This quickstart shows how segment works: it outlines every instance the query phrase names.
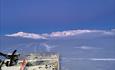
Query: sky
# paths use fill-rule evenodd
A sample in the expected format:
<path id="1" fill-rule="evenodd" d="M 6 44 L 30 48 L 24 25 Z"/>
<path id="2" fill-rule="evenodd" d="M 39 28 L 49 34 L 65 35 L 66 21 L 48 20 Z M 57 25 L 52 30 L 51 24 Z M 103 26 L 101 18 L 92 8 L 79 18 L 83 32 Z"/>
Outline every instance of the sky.
<path id="1" fill-rule="evenodd" d="M 114 65 L 115 65 L 115 17 L 115 0 L 0 0 L 0 50 L 6 53 L 7 52 L 15 50 L 13 49 L 18 49 L 18 51 L 22 53 L 27 52 L 33 52 L 35 48 L 39 51 L 39 50 L 52 51 L 59 52 L 62 57 L 62 62 L 61 60 L 62 66 L 62 70 L 76 70 L 77 67 L 77 70 L 113 70 L 115 69 Z"/>
<path id="2" fill-rule="evenodd" d="M 5 34 L 17 32 L 21 31 L 25 32 L 42 33 L 48 33 L 58 31 L 70 30 L 77 29 L 105 29 L 103 30 L 114 29 L 115 27 L 115 4 L 114 0 L 1 0 L 0 2 L 1 6 L 0 4 L 1 12 L 0 10 L 1 15 L 0 20 L 0 34 Z"/>

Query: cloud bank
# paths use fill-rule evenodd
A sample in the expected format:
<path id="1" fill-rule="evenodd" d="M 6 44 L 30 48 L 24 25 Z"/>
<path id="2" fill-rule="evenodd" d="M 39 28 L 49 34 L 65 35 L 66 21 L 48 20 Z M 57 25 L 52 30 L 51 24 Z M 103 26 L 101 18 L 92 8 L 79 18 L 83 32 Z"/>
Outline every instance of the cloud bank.
<path id="1" fill-rule="evenodd" d="M 33 33 L 19 32 L 11 34 L 7 34 L 4 36 L 18 37 L 28 38 L 35 39 L 44 39 L 57 38 L 69 37 L 73 36 L 77 36 L 91 34 L 95 34 L 93 33 L 100 35 L 98 34 L 103 35 L 115 35 L 115 29 L 113 29 L 108 31 L 104 30 L 71 30 L 63 31 L 59 32 L 61 31 L 49 33 L 37 34 Z"/>

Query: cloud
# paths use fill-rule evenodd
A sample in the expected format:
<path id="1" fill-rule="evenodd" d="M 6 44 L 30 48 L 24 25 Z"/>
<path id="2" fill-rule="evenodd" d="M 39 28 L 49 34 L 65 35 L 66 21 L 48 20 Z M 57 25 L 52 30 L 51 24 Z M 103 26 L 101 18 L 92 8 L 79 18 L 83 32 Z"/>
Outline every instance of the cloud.
<path id="1" fill-rule="evenodd" d="M 112 31 L 115 31 L 115 29 L 112 29 Z"/>
<path id="2" fill-rule="evenodd" d="M 113 28 L 111 31 L 101 30 L 71 30 L 59 32 L 53 32 L 50 34 L 48 35 L 51 37 L 62 37 L 75 36 L 89 34 L 98 33 L 98 34 L 111 35 L 115 35 L 115 32 L 113 32 Z"/>
<path id="3" fill-rule="evenodd" d="M 115 61 L 115 58 L 91 58 L 88 60 L 97 61 Z"/>
<path id="4" fill-rule="evenodd" d="M 44 46 L 49 53 L 53 47 L 54 48 L 57 47 L 53 45 L 49 45 L 46 43 L 41 43 L 40 46 Z"/>
<path id="5" fill-rule="evenodd" d="M 68 30 L 68 31 L 62 31 L 62 32 L 53 32 L 50 34 L 50 37 L 67 37 L 67 36 L 74 36 L 74 35 L 79 35 L 79 34 L 88 33 L 91 32 L 90 30 Z M 92 32 L 93 32 L 93 31 Z"/>
<path id="6" fill-rule="evenodd" d="M 49 33 L 37 34 L 33 33 L 19 32 L 12 34 L 6 34 L 5 36 L 19 37 L 27 38 L 38 39 L 44 39 L 57 38 L 68 37 L 75 36 L 79 36 L 83 35 L 86 36 L 87 34 L 90 35 L 94 34 L 94 32 L 96 36 L 96 34 L 99 35 L 115 35 L 115 29 L 113 29 L 109 31 L 103 30 L 71 30 L 63 31 L 59 32 L 61 31 Z"/>
<path id="7" fill-rule="evenodd" d="M 101 49 L 102 48 L 98 48 L 89 46 L 83 46 L 79 47 L 73 47 L 77 49 L 89 50 L 97 49 Z"/>
<path id="8" fill-rule="evenodd" d="M 19 37 L 27 38 L 38 39 L 45 39 L 47 38 L 39 34 L 30 33 L 20 32 L 16 32 L 18 33 L 10 34 L 4 35 L 6 36 Z"/>
<path id="9" fill-rule="evenodd" d="M 82 61 L 115 61 L 115 58 L 76 58 L 72 57 L 68 58 L 67 57 L 63 57 L 62 60 L 65 62 L 77 61 L 81 60 Z"/>
<path id="10" fill-rule="evenodd" d="M 48 44 L 44 43 L 43 43 L 39 45 L 46 47 L 46 48 L 48 52 L 52 49 L 51 48 Z"/>

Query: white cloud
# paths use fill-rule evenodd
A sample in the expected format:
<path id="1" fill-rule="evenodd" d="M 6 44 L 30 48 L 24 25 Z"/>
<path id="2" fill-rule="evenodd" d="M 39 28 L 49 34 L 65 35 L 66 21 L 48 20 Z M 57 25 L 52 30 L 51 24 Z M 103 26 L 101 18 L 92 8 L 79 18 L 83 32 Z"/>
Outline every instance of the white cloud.
<path id="1" fill-rule="evenodd" d="M 12 34 L 8 34 L 4 36 L 8 36 L 21 37 L 26 38 L 39 39 L 44 39 L 57 38 L 67 37 L 72 36 L 86 35 L 88 34 L 93 35 L 91 34 L 97 33 L 99 36 L 99 34 L 102 35 L 115 35 L 115 32 L 113 28 L 111 31 L 101 30 L 73 30 L 63 31 L 59 32 L 61 31 L 49 33 L 38 34 L 32 33 L 19 32 Z"/>
<path id="2" fill-rule="evenodd" d="M 90 33 L 91 31 L 90 30 L 68 30 L 68 31 L 62 31 L 62 32 L 53 32 L 50 34 L 50 37 L 67 37 L 67 36 L 74 36 L 74 35 L 83 34 L 83 33 Z M 93 31 L 92 32 L 93 32 Z"/>
<path id="3" fill-rule="evenodd" d="M 112 31 L 115 31 L 115 29 L 112 29 Z"/>
<path id="4" fill-rule="evenodd" d="M 74 47 L 77 49 L 89 50 L 96 49 L 100 49 L 102 48 L 98 48 L 89 46 L 82 46 L 80 47 Z"/>
<path id="5" fill-rule="evenodd" d="M 44 46 L 49 53 L 53 47 L 54 48 L 57 47 L 53 45 L 49 45 L 46 43 L 41 43 L 40 46 Z"/>
<path id="6" fill-rule="evenodd" d="M 62 37 L 75 36 L 80 35 L 91 34 L 95 33 L 107 35 L 115 35 L 115 31 L 114 33 L 113 30 L 109 31 L 101 30 L 70 30 L 66 31 L 58 32 L 53 32 L 50 34 L 48 35 L 51 37 Z"/>
<path id="7" fill-rule="evenodd" d="M 30 33 L 20 32 L 16 32 L 18 33 L 11 34 L 7 34 L 6 36 L 19 37 L 27 38 L 38 39 L 45 39 L 47 38 L 39 34 Z"/>
<path id="8" fill-rule="evenodd" d="M 115 58 L 90 58 L 90 60 L 95 61 L 115 61 Z"/>
<path id="9" fill-rule="evenodd" d="M 85 61 L 83 60 L 90 61 L 115 61 L 115 58 L 76 58 L 72 57 L 68 58 L 67 57 L 63 57 L 62 60 L 66 61 L 64 62 L 68 62 L 75 61 L 82 60 Z"/>
<path id="10" fill-rule="evenodd" d="M 43 43 L 39 45 L 46 47 L 46 48 L 48 52 L 52 49 L 51 48 L 48 44 L 44 43 Z"/>

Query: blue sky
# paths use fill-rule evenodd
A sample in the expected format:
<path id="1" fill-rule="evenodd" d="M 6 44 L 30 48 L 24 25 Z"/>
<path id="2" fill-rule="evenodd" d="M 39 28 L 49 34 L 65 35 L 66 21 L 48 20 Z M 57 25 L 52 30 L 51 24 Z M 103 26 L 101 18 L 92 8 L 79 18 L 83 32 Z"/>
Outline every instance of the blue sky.
<path id="1" fill-rule="evenodd" d="M 56 31 L 61 31 L 75 29 L 111 29 L 115 28 L 115 20 L 114 22 L 115 16 L 115 11 L 114 0 L 77 0 L 1 0 L 1 21 L 0 19 L 1 23 L 0 24 L 1 28 L 1 32 L 0 34 L 14 33 L 15 32 L 22 31 L 27 32 L 42 33 L 46 33 Z"/>
<path id="2" fill-rule="evenodd" d="M 52 51 L 60 53 L 62 58 L 62 70 L 76 70 L 74 69 L 81 70 L 115 70 L 115 66 L 114 68 L 115 62 L 115 19 L 115 0 L 0 0 L 0 9 L 1 7 L 0 16 L 0 42 L 1 40 L 0 50 L 6 53 L 15 49 L 19 49 L 17 50 L 22 53 L 26 52 L 27 53 L 35 51 L 35 47 L 38 51 Z M 80 30 L 80 29 L 84 29 L 85 30 Z M 94 29 L 96 30 L 91 30 Z M 32 33 L 27 33 L 30 32 Z"/>

